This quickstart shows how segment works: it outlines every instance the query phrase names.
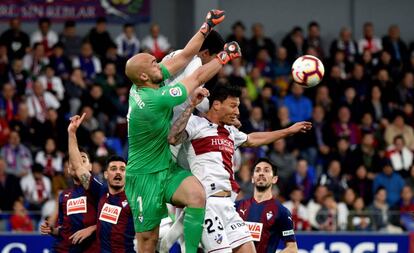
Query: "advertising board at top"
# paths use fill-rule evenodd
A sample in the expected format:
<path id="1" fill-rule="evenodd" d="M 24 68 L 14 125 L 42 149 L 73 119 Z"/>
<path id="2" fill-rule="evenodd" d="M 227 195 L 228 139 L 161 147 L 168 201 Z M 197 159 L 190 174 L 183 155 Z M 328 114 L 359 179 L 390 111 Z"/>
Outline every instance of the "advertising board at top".
<path id="1" fill-rule="evenodd" d="M 79 22 L 89 22 L 94 21 L 99 17 L 106 17 L 109 22 L 116 22 L 120 23 L 129 22 L 148 22 L 150 19 L 150 0 L 0 0 L 0 21 L 6 21 L 13 17 L 18 17 L 25 21 L 36 21 L 40 18 L 45 17 L 49 18 L 54 22 L 63 22 L 70 19 Z"/>

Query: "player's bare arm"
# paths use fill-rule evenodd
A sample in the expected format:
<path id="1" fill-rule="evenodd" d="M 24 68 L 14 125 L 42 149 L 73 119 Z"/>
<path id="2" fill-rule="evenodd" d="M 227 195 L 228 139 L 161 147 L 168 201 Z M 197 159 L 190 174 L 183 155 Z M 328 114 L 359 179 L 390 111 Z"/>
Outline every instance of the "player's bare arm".
<path id="1" fill-rule="evenodd" d="M 221 69 L 223 65 L 227 64 L 230 60 L 241 57 L 241 51 L 240 47 L 237 42 L 232 41 L 234 42 L 226 43 L 223 49 L 217 56 L 215 60 L 213 60 L 206 64 L 200 67 L 191 75 L 183 79 L 181 83 L 186 87 L 188 95 L 190 94 L 199 86 L 205 83 L 209 80 Z"/>
<path id="2" fill-rule="evenodd" d="M 220 23 L 224 20 L 225 16 L 225 12 L 221 10 L 210 10 L 207 15 L 205 21 L 198 32 L 195 34 L 183 49 L 181 53 L 163 62 L 163 63 L 170 73 L 174 75 L 189 63 L 192 59 L 199 51 L 205 38 L 207 37 L 208 33 L 212 30 L 214 26 Z"/>
<path id="3" fill-rule="evenodd" d="M 85 239 L 92 235 L 96 230 L 97 226 L 96 225 L 92 225 L 92 226 L 87 227 L 76 232 L 69 237 L 70 240 L 72 240 L 72 244 L 78 244 L 82 243 Z"/>
<path id="4" fill-rule="evenodd" d="M 262 145 L 266 145 L 272 143 L 277 140 L 285 138 L 289 136 L 300 132 L 305 133 L 311 129 L 312 127 L 312 123 L 304 121 L 300 122 L 298 122 L 291 126 L 287 128 L 279 130 L 268 132 L 255 132 L 248 134 L 248 138 L 247 141 L 241 146 L 250 147 L 257 147 Z"/>
<path id="5" fill-rule="evenodd" d="M 201 87 L 195 90 L 191 101 L 184 111 L 180 116 L 174 123 L 171 128 L 168 138 L 168 142 L 173 145 L 176 145 L 181 143 L 186 140 L 187 136 L 185 129 L 189 119 L 191 116 L 196 106 L 203 101 L 203 99 L 209 95 L 209 91 L 206 89 Z"/>
<path id="6" fill-rule="evenodd" d="M 297 244 L 296 242 L 286 242 L 285 248 L 281 251 L 279 252 L 282 253 L 298 253 L 298 249 Z"/>
<path id="7" fill-rule="evenodd" d="M 76 134 L 77 130 L 87 114 L 83 114 L 82 116 L 76 115 L 70 118 L 70 123 L 68 127 L 69 147 L 69 161 L 83 187 L 87 190 L 89 187 L 90 179 L 91 175 L 88 169 L 84 166 L 81 154 L 79 150 Z"/>

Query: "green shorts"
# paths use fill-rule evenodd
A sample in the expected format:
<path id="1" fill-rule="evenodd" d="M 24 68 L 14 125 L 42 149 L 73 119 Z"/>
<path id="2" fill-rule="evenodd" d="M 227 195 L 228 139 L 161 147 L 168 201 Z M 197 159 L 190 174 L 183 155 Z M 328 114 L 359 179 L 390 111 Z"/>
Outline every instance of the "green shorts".
<path id="1" fill-rule="evenodd" d="M 172 168 L 148 174 L 131 175 L 127 173 L 126 178 L 125 192 L 133 215 L 135 231 L 138 232 L 143 232 L 152 230 L 160 224 L 162 218 L 167 217 L 168 213 L 166 203 L 171 202 L 171 198 L 184 179 L 192 175 L 190 171 L 183 169 L 176 165 Z"/>

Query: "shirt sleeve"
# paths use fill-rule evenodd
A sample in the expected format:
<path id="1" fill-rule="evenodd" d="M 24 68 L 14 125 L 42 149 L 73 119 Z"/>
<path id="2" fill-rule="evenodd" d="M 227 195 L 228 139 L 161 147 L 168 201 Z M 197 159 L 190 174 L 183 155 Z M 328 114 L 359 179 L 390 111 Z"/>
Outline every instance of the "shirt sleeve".
<path id="1" fill-rule="evenodd" d="M 247 134 L 246 134 L 243 132 L 239 131 L 236 127 L 232 126 L 231 129 L 232 133 L 233 131 L 235 141 L 234 146 L 235 144 L 235 148 L 237 148 L 243 144 L 243 143 L 247 141 Z"/>
<path id="2" fill-rule="evenodd" d="M 90 183 L 89 190 L 94 199 L 98 202 L 100 198 L 105 192 L 105 190 L 107 186 L 101 182 L 96 178 L 93 176 L 91 176 L 90 179 Z"/>
<path id="3" fill-rule="evenodd" d="M 185 132 L 186 130 L 188 137 L 187 139 L 190 140 L 194 139 L 196 135 L 197 131 L 197 116 L 191 115 L 189 120 L 186 126 Z"/>
<path id="4" fill-rule="evenodd" d="M 184 102 L 187 98 L 187 90 L 183 84 L 182 83 L 178 83 L 172 86 L 166 86 L 162 87 L 154 92 L 154 97 L 156 104 L 159 104 L 162 108 L 166 107 L 170 108 L 178 105 Z"/>
<path id="5" fill-rule="evenodd" d="M 288 209 L 281 205 L 279 205 L 279 213 L 278 218 L 275 224 L 277 224 L 277 229 L 279 229 L 280 233 L 280 237 L 285 243 L 288 242 L 295 242 L 296 240 L 294 232 L 294 227 L 290 211 Z"/>

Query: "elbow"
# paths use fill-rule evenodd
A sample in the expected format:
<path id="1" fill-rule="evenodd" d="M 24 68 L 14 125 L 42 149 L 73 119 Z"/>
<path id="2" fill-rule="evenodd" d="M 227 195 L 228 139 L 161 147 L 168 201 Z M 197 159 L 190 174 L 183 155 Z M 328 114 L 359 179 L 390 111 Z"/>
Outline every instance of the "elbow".
<path id="1" fill-rule="evenodd" d="M 174 137 L 176 136 L 168 136 L 168 142 L 170 145 L 174 145 L 174 146 L 178 144 L 179 144 L 177 140 L 178 139 Z"/>

